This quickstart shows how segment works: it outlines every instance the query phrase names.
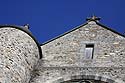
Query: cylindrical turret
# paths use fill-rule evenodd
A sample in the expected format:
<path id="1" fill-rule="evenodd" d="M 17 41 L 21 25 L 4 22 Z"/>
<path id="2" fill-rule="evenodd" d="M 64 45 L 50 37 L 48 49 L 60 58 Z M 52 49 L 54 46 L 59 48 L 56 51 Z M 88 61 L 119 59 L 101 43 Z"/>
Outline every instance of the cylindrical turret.
<path id="1" fill-rule="evenodd" d="M 28 83 L 30 79 L 33 68 L 37 63 L 38 60 L 41 56 L 41 50 L 39 45 L 35 39 L 27 29 L 21 27 L 13 26 L 0 26 L 0 83 Z"/>

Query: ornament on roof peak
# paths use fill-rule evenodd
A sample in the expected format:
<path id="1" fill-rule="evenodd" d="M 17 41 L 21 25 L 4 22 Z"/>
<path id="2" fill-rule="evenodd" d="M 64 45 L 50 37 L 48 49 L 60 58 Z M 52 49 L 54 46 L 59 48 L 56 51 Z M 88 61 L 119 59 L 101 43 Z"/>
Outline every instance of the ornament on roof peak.
<path id="1" fill-rule="evenodd" d="M 25 24 L 24 27 L 24 28 L 29 29 L 29 27 L 30 29 L 29 24 Z"/>
<path id="2" fill-rule="evenodd" d="M 102 18 L 98 17 L 97 17 L 94 15 L 86 19 L 87 22 L 93 21 L 98 22 L 100 22 L 98 21 Z"/>

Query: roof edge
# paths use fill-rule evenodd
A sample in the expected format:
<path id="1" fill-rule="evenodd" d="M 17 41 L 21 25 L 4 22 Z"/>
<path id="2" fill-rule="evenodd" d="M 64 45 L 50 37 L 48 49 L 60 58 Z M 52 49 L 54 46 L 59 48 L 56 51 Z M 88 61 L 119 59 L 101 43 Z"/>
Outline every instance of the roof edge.
<path id="1" fill-rule="evenodd" d="M 125 38 L 125 35 L 122 34 L 116 31 L 111 28 L 104 25 L 100 23 L 96 22 L 96 24 L 102 27 L 115 33 Z"/>
<path id="2" fill-rule="evenodd" d="M 60 36 L 57 36 L 39 45 L 41 46 L 46 44 L 59 38 L 65 35 L 78 29 L 83 26 L 87 25 L 88 23 L 87 22 L 85 23 L 80 25 L 64 33 L 59 35 Z"/>
<path id="3" fill-rule="evenodd" d="M 85 23 L 80 25 L 62 34 L 47 41 L 39 45 L 42 46 L 46 44 L 59 38 L 65 35 L 78 29 L 83 26 L 87 25 L 89 23 L 87 22 Z M 125 35 L 122 34 L 104 25 L 96 21 L 95 21 L 97 25 L 101 26 L 102 27 L 115 33 L 125 38 Z"/>

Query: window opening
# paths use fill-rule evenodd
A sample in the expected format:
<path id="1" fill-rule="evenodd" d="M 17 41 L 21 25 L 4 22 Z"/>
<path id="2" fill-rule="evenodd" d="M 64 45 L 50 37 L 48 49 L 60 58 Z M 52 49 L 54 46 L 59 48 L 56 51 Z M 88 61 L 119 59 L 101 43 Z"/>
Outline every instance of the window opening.
<path id="1" fill-rule="evenodd" d="M 94 44 L 86 44 L 85 53 L 85 58 L 88 59 L 93 59 L 94 48 Z"/>

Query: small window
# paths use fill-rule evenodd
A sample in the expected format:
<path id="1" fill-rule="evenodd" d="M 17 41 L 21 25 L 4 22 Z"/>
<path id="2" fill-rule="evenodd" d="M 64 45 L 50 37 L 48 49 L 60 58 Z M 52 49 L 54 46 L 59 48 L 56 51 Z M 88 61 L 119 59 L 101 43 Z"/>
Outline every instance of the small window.
<path id="1" fill-rule="evenodd" d="M 85 50 L 85 58 L 88 59 L 93 59 L 94 46 L 94 44 L 87 44 Z"/>

